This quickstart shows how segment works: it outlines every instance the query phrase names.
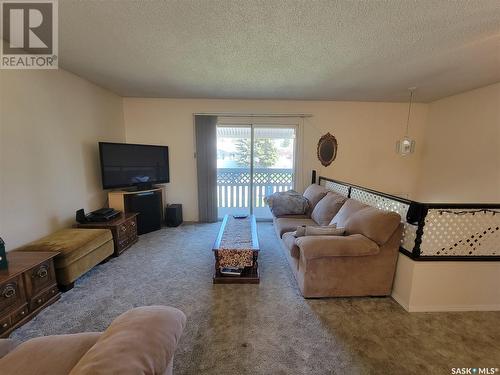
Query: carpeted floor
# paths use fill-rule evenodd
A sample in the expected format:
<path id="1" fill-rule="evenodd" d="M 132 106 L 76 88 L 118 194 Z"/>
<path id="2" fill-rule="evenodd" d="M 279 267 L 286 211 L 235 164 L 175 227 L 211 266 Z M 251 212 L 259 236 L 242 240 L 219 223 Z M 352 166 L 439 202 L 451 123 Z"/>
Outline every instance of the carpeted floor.
<path id="1" fill-rule="evenodd" d="M 184 311 L 189 320 L 175 357 L 175 374 L 451 374 L 451 367 L 500 367 L 500 312 L 468 313 L 407 313 L 391 298 L 354 298 L 305 300 L 301 296 L 270 223 L 259 223 L 261 285 L 212 285 L 213 256 L 210 250 L 220 224 L 197 224 L 165 229 L 141 236 L 139 242 L 119 257 L 97 267 L 79 280 L 74 289 L 64 294 L 60 300 L 39 314 L 36 318 L 13 333 L 12 337 L 20 341 L 42 335 L 104 330 L 117 315 L 135 306 L 159 304 L 174 306 Z"/>

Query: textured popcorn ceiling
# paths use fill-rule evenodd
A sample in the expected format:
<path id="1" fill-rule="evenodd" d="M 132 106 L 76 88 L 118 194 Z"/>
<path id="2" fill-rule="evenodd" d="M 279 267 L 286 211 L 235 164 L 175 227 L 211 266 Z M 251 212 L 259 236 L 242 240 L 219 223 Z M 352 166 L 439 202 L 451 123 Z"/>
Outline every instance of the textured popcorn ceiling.
<path id="1" fill-rule="evenodd" d="M 431 0 L 409 1 L 297 1 L 275 0 L 258 1 L 224 0 L 137 1 L 129 0 L 59 0 L 60 66 L 124 96 L 194 98 L 309 99 L 406 101 L 408 86 L 418 86 L 417 101 L 428 101 L 500 81 L 500 0 L 461 1 Z"/>

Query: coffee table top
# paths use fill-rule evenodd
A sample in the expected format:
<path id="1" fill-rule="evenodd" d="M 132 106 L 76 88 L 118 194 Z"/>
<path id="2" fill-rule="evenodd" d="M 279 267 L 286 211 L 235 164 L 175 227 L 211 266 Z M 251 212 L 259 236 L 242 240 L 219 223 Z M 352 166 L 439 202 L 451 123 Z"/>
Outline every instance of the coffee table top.
<path id="1" fill-rule="evenodd" d="M 233 250 L 252 250 L 257 252 L 260 250 L 258 241 L 256 220 L 254 215 L 249 215 L 248 217 L 240 219 L 235 218 L 231 215 L 226 214 L 223 220 L 216 240 L 213 247 L 213 251 L 217 251 L 223 248 L 228 249 L 228 241 L 224 240 L 225 236 L 234 236 L 234 243 L 231 243 L 230 248 Z M 243 238 L 243 244 L 238 244 L 238 237 Z M 242 231 L 249 231 L 246 233 L 242 233 Z"/>

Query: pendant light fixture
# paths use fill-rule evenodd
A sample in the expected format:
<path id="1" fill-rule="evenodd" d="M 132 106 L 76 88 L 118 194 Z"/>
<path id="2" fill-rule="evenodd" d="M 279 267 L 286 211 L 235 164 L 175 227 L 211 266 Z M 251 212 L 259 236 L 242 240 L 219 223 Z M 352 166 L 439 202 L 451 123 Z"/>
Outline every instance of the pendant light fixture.
<path id="1" fill-rule="evenodd" d="M 416 87 L 409 88 L 410 96 L 408 112 L 406 128 L 405 135 L 401 139 L 397 141 L 396 145 L 396 149 L 397 153 L 403 156 L 409 155 L 414 152 L 415 148 L 415 141 L 409 137 L 409 127 L 413 98 Z"/>

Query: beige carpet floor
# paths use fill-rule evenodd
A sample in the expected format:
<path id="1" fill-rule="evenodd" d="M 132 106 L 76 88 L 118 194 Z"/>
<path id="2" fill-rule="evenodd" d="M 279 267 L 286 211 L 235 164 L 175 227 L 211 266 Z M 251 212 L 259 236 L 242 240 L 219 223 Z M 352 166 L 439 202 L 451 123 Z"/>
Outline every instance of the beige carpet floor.
<path id="1" fill-rule="evenodd" d="M 97 267 L 79 280 L 74 289 L 64 294 L 60 301 L 46 309 L 32 321 L 15 331 L 12 337 L 20 341 L 42 335 L 102 330 L 119 314 L 135 306 L 161 304 L 177 307 L 186 313 L 188 321 L 175 358 L 175 374 L 450 374 L 453 367 L 500 367 L 500 312 L 440 313 L 407 313 L 390 298 L 351 298 L 306 300 L 302 298 L 270 223 L 259 223 L 258 228 L 262 251 L 260 257 L 261 285 L 212 285 L 213 256 L 210 250 L 220 224 L 197 224 L 165 229 L 141 236 L 139 242 L 119 257 Z"/>

